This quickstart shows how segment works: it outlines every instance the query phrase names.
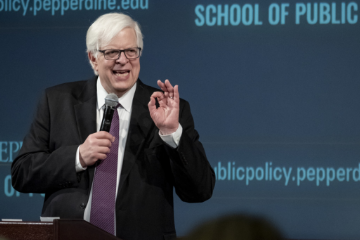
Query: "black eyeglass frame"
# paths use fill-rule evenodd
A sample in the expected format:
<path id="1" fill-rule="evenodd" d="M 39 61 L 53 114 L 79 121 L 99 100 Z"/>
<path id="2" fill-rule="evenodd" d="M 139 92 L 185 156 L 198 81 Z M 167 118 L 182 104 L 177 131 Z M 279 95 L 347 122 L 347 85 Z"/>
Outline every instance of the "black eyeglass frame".
<path id="1" fill-rule="evenodd" d="M 116 49 L 112 49 L 98 50 L 96 51 L 103 53 L 105 59 L 108 60 L 118 60 L 120 57 L 122 52 L 124 52 L 125 57 L 130 60 L 133 60 L 139 58 L 141 54 L 141 50 L 143 50 L 139 47 L 134 47 L 136 48 L 130 48 L 122 50 Z M 114 50 L 119 51 L 118 57 L 115 59 L 106 59 L 105 54 L 105 52 L 108 50 Z M 126 51 L 130 49 L 137 49 L 139 50 L 139 54 L 138 56 L 134 58 L 130 58 L 127 56 L 125 51 Z"/>

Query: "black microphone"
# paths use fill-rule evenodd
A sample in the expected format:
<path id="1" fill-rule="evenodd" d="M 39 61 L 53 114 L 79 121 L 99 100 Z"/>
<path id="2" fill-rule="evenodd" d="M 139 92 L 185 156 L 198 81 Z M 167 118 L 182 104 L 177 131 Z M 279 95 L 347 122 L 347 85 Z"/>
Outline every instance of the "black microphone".
<path id="1" fill-rule="evenodd" d="M 100 128 L 100 131 L 104 131 L 108 132 L 110 131 L 111 123 L 115 109 L 118 103 L 118 98 L 116 94 L 112 93 L 111 93 L 107 95 L 105 99 L 105 108 L 103 117 Z"/>

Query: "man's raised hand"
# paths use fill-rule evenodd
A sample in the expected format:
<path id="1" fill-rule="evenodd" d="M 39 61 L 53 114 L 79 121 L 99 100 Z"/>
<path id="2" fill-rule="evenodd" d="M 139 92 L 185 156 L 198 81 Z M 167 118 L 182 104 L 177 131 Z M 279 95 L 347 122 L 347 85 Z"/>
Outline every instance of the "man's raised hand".
<path id="1" fill-rule="evenodd" d="M 151 95 L 150 100 L 148 106 L 150 113 L 150 115 L 153 120 L 155 124 L 159 129 L 162 135 L 167 135 L 172 133 L 176 131 L 179 125 L 179 96 L 178 85 L 172 86 L 168 79 L 164 83 L 159 80 L 156 82 L 163 92 L 155 92 Z M 156 102 L 156 98 L 160 106 L 156 109 Z"/>

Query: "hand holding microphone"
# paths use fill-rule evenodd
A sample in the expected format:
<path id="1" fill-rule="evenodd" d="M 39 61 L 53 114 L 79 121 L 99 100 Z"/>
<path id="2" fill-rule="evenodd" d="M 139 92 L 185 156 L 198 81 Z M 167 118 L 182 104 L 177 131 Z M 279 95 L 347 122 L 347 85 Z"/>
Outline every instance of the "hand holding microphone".
<path id="1" fill-rule="evenodd" d="M 116 107 L 118 103 L 118 96 L 112 93 L 106 96 L 105 101 L 105 106 L 104 113 L 99 132 L 94 133 L 89 135 L 85 141 L 80 147 L 79 150 L 80 160 L 82 167 L 92 166 L 94 164 L 99 160 L 105 159 L 107 155 L 110 151 L 111 143 L 115 140 L 113 136 L 109 133 L 114 112 Z"/>

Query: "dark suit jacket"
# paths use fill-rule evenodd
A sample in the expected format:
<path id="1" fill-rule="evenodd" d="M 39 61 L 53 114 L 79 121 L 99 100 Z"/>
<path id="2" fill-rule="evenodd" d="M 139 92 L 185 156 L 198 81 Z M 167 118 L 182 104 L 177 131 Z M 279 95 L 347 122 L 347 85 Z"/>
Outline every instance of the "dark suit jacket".
<path id="1" fill-rule="evenodd" d="M 116 203 L 116 228 L 117 236 L 126 240 L 139 239 L 173 239 L 176 235 L 174 221 L 173 198 L 173 186 L 179 198 L 186 202 L 203 202 L 211 197 L 215 181 L 215 175 L 207 160 L 202 144 L 198 140 L 199 136 L 194 128 L 194 124 L 189 105 L 185 100 L 180 99 L 180 123 L 184 129 L 178 148 L 174 149 L 165 144 L 159 136 L 158 129 L 151 119 L 147 105 L 153 92 L 158 90 L 143 84 L 139 79 L 133 102 L 133 106 Z M 12 164 L 12 183 L 14 188 L 21 192 L 46 193 L 41 216 L 51 216 L 63 218 L 83 219 L 84 210 L 87 204 L 94 174 L 94 166 L 88 167 L 86 171 L 76 173 L 75 166 L 75 157 L 78 146 L 84 142 L 89 134 L 96 132 L 96 78 L 91 80 L 63 84 L 47 89 L 40 101 L 36 115 L 29 132 L 25 137 L 21 151 Z"/>

